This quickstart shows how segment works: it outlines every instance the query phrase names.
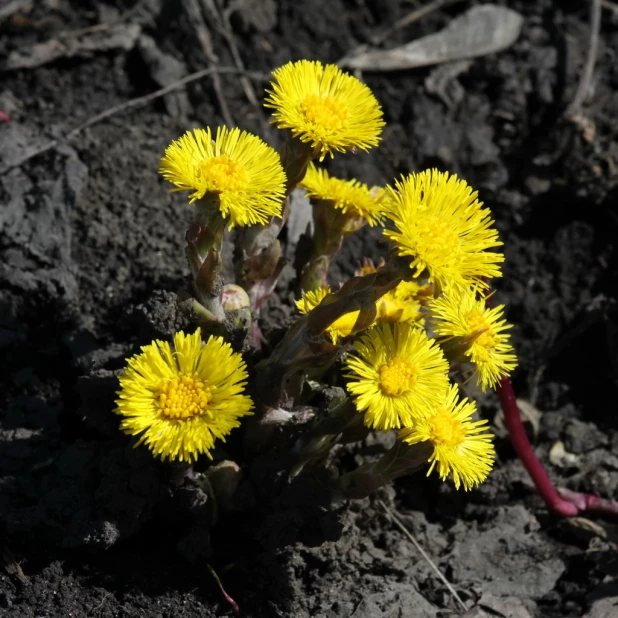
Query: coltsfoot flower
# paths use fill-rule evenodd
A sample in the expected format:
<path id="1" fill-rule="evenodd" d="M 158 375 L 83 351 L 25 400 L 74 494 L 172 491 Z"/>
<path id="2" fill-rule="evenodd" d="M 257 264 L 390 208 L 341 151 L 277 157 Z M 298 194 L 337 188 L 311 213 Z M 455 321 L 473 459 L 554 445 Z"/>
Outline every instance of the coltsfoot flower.
<path id="1" fill-rule="evenodd" d="M 175 191 L 188 190 L 193 192 L 190 196 L 191 203 L 208 195 L 218 198 L 220 211 L 224 217 L 229 217 L 229 228 L 265 223 L 273 216 L 281 216 L 282 204 L 285 194 L 286 178 L 278 153 L 258 137 L 236 128 L 229 130 L 225 127 L 218 127 L 214 141 L 210 128 L 190 130 L 170 145 L 161 161 L 160 172 L 165 179 L 176 185 Z"/>
<path id="2" fill-rule="evenodd" d="M 354 343 L 358 356 L 350 355 L 346 362 L 347 389 L 354 397 L 355 404 L 358 410 L 365 413 L 364 421 L 366 426 L 382 430 L 409 426 L 430 413 L 434 404 L 443 401 L 448 387 L 448 364 L 439 346 L 427 337 L 425 331 L 407 323 L 384 323 L 371 328 Z"/>
<path id="3" fill-rule="evenodd" d="M 174 338 L 174 351 L 167 342 L 157 340 L 142 348 L 142 353 L 128 359 L 128 367 L 120 379 L 116 412 L 123 417 L 120 427 L 127 434 L 141 436 L 136 446 L 144 442 L 154 455 L 163 459 L 193 462 L 201 453 L 210 456 L 216 438 L 225 441 L 225 436 L 240 425 L 239 418 L 252 414 L 253 403 L 250 397 L 243 393 L 247 377 L 246 366 L 240 354 L 233 352 L 231 346 L 220 337 L 211 336 L 203 346 L 199 328 L 192 336 L 179 331 Z"/>
<path id="4" fill-rule="evenodd" d="M 468 285 L 480 288 L 487 288 L 486 278 L 501 276 L 500 263 L 504 261 L 504 254 L 487 251 L 503 244 L 498 238 L 490 212 L 477 200 L 477 195 L 466 182 L 447 172 L 443 173 L 433 169 L 410 175 L 395 182 L 395 187 L 387 187 L 386 209 L 395 226 L 395 230 L 386 230 L 385 235 L 393 242 L 400 256 L 410 256 L 412 269 L 417 277 L 426 270 L 430 282 L 436 282 L 442 289 L 452 284 L 461 287 Z"/>
<path id="5" fill-rule="evenodd" d="M 440 297 L 430 303 L 433 326 L 437 335 L 450 346 L 462 350 L 464 355 L 475 367 L 474 376 L 478 385 L 484 391 L 488 388 L 495 388 L 502 377 L 510 374 L 517 365 L 517 359 L 509 342 L 510 336 L 506 331 L 513 327 L 503 319 L 504 305 L 487 309 L 485 299 L 477 299 L 475 291 L 465 287 L 465 290 L 448 290 Z"/>
<path id="6" fill-rule="evenodd" d="M 329 175 L 326 170 L 317 168 L 314 164 L 310 163 L 304 178 L 298 185 L 305 189 L 309 197 L 330 202 L 337 209 L 344 213 L 349 213 L 354 216 L 363 217 L 371 227 L 380 223 L 383 217 L 383 210 L 382 203 L 385 191 L 379 187 L 369 188 L 366 184 L 354 179 L 346 181 Z"/>
<path id="7" fill-rule="evenodd" d="M 337 343 L 339 339 L 349 336 L 353 331 L 355 325 L 361 311 L 353 311 L 342 316 L 330 325 L 326 330 L 327 333 L 333 343 Z M 302 298 L 296 301 L 296 306 L 299 312 L 304 315 L 320 304 L 323 299 L 332 291 L 328 286 L 304 293 Z"/>
<path id="8" fill-rule="evenodd" d="M 318 61 L 302 60 L 286 64 L 273 72 L 274 79 L 265 102 L 266 107 L 274 109 L 273 121 L 280 129 L 290 129 L 293 135 L 313 148 L 315 156 L 321 160 L 328 154 L 333 156 L 333 151 L 343 152 L 359 148 L 365 151 L 378 144 L 384 123 L 381 108 L 370 89 L 356 78 L 343 72 L 335 65 L 323 65 Z"/>
<path id="9" fill-rule="evenodd" d="M 437 471 L 443 481 L 451 474 L 457 488 L 461 486 L 468 491 L 486 479 L 493 466 L 495 453 L 492 441 L 493 437 L 488 431 L 487 420 L 473 421 L 469 420 L 476 411 L 476 402 L 465 399 L 458 401 L 458 388 L 452 384 L 444 401 L 433 405 L 431 412 L 424 418 L 417 420 L 413 426 L 402 429 L 399 435 L 401 439 L 409 444 L 428 442 L 432 444 L 434 449 L 429 461 L 431 464 L 428 476 L 437 465 Z"/>

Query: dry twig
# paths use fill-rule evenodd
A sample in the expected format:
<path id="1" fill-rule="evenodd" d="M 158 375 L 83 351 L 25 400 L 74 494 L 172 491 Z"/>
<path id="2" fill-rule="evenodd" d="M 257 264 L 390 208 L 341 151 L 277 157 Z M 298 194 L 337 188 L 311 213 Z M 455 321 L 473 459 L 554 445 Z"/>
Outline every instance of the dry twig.
<path id="1" fill-rule="evenodd" d="M 236 66 L 239 70 L 244 70 L 245 67 L 239 52 L 231 25 L 229 18 L 229 14 L 222 9 L 214 0 L 201 0 L 213 16 L 220 24 L 220 31 L 226 40 Z M 241 75 L 240 81 L 248 100 L 254 107 L 259 108 L 257 96 L 250 80 Z"/>
<path id="2" fill-rule="evenodd" d="M 11 170 L 21 166 L 28 161 L 63 144 L 67 143 L 84 130 L 116 114 L 151 102 L 156 99 L 181 88 L 187 84 L 205 77 L 218 74 L 242 74 L 252 79 L 268 81 L 269 76 L 258 72 L 242 71 L 234 67 L 211 67 L 188 75 L 165 87 L 146 95 L 132 99 L 107 109 L 87 120 L 73 129 L 63 137 L 51 140 L 46 144 L 27 153 L 21 158 L 0 169 L 0 176 Z"/>
<path id="3" fill-rule="evenodd" d="M 372 45 L 378 45 L 382 43 L 395 32 L 414 23 L 429 14 L 439 9 L 463 0 L 435 0 L 435 1 L 414 10 L 398 20 L 393 24 L 382 32 L 372 38 Z"/>
<path id="4" fill-rule="evenodd" d="M 210 68 L 215 70 L 218 65 L 218 59 L 215 53 L 211 36 L 203 16 L 198 0 L 184 0 L 183 3 L 190 20 L 194 27 Z M 222 83 L 219 74 L 213 71 L 213 85 L 215 92 L 225 123 L 230 127 L 236 126 L 223 93 Z"/>
<path id="5" fill-rule="evenodd" d="M 33 4 L 33 0 L 14 0 L 10 1 L 2 7 L 0 7 L 0 22 L 11 17 L 15 13 L 19 11 L 23 11 L 25 12 L 31 10 Z"/>
<path id="6" fill-rule="evenodd" d="M 598 52 L 599 36 L 601 21 L 601 0 L 591 0 L 590 15 L 590 34 L 587 59 L 580 80 L 576 93 L 572 102 L 566 110 L 566 117 L 571 120 L 576 121 L 581 120 L 581 108 L 585 101 L 588 95 L 596 61 Z"/>
<path id="7" fill-rule="evenodd" d="M 22 569 L 20 564 L 13 555 L 10 549 L 5 545 L 2 549 L 2 560 L 5 569 L 8 574 L 16 577 L 22 583 L 27 583 L 28 581 Z"/>
<path id="8" fill-rule="evenodd" d="M 392 511 L 391 512 L 382 500 L 378 500 L 379 503 L 389 517 L 393 522 L 406 536 L 413 544 L 422 556 L 428 563 L 440 579 L 445 585 L 451 594 L 463 609 L 465 612 L 468 609 L 456 591 L 446 578 L 416 540 L 412 534 Z"/>

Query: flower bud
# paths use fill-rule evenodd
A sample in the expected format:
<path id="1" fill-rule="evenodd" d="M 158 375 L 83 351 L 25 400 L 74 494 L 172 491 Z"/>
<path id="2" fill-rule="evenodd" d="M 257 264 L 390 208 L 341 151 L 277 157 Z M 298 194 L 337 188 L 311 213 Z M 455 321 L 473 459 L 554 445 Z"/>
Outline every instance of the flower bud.
<path id="1" fill-rule="evenodd" d="M 226 318 L 226 322 L 231 330 L 241 330 L 246 331 L 250 328 L 252 319 L 250 305 L 250 300 L 246 291 L 240 286 L 233 284 L 226 284 L 223 288 L 220 295 L 221 304 L 225 313 Z"/>

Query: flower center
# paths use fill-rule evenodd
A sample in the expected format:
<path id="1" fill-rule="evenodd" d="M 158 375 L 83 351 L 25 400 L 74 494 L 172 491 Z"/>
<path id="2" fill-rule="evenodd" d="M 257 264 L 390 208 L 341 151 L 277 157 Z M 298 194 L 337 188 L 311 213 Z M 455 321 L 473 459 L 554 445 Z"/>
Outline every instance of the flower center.
<path id="1" fill-rule="evenodd" d="M 211 398 L 211 390 L 202 380 L 195 376 L 181 375 L 173 378 L 166 382 L 160 389 L 158 396 L 158 403 L 164 415 L 171 418 L 180 419 L 186 419 L 197 415 L 205 411 Z"/>
<path id="2" fill-rule="evenodd" d="M 435 256 L 444 259 L 452 258 L 459 254 L 460 248 L 460 242 L 459 237 L 451 228 L 448 221 L 441 218 L 420 216 L 416 224 L 419 241 L 419 248 L 425 253 L 430 253 Z"/>
<path id="3" fill-rule="evenodd" d="M 400 357 L 396 357 L 380 368 L 380 372 L 379 387 L 384 394 L 390 396 L 399 396 L 404 394 L 410 390 L 415 386 L 417 378 L 418 370 L 416 366 L 405 359 Z"/>
<path id="4" fill-rule="evenodd" d="M 207 182 L 212 190 L 218 192 L 222 192 L 226 191 L 235 192 L 246 190 L 248 183 L 248 177 L 244 166 L 238 162 L 231 159 L 226 155 L 222 155 L 202 160 L 198 164 L 197 171 L 198 177 L 202 182 Z"/>
<path id="5" fill-rule="evenodd" d="M 323 96 L 318 94 L 313 93 L 306 96 L 300 107 L 301 112 L 309 123 L 329 131 L 334 131 L 342 129 L 345 125 L 348 118 L 348 107 L 341 101 L 335 97 L 330 95 Z"/>
<path id="6" fill-rule="evenodd" d="M 469 315 L 467 319 L 467 324 L 471 333 L 482 331 L 480 335 L 474 339 L 475 343 L 485 348 L 491 348 L 495 347 L 495 339 L 491 331 L 491 327 L 487 320 L 485 319 L 482 311 L 478 310 L 473 310 Z"/>
<path id="7" fill-rule="evenodd" d="M 454 447 L 458 446 L 463 443 L 466 437 L 466 431 L 461 421 L 442 409 L 430 420 L 431 430 L 431 436 L 430 440 L 436 445 Z"/>

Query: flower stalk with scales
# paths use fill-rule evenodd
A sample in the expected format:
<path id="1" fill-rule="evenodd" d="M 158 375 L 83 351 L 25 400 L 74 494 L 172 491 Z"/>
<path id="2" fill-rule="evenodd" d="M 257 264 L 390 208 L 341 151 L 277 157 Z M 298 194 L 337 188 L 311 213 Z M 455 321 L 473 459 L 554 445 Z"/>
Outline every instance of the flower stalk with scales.
<path id="1" fill-rule="evenodd" d="M 310 241 L 310 251 L 305 259 L 296 259 L 304 264 L 300 276 L 300 289 L 305 292 L 311 292 L 323 288 L 327 285 L 327 278 L 330 262 L 341 247 L 345 238 L 357 232 L 366 225 L 375 226 L 383 220 L 383 210 L 381 205 L 384 195 L 383 189 L 379 187 L 370 187 L 356 180 L 345 181 L 329 175 L 326 170 L 317 168 L 310 163 L 306 174 L 299 186 L 304 189 L 312 204 L 314 230 Z"/>
<path id="2" fill-rule="evenodd" d="M 226 225 L 229 229 L 264 223 L 272 217 L 281 217 L 285 189 L 286 177 L 276 152 L 258 137 L 239 130 L 219 126 L 214 137 L 209 127 L 188 132 L 168 147 L 162 160 L 160 172 L 164 178 L 175 185 L 174 191 L 191 191 L 190 202 L 195 204 L 195 216 L 186 233 L 186 254 L 192 276 L 195 299 L 193 306 L 200 317 L 212 322 L 223 322 L 226 316 L 221 303 L 222 282 L 220 276 L 222 265 L 221 255 L 223 236 Z"/>
<path id="3" fill-rule="evenodd" d="M 281 160 L 287 179 L 285 194 L 287 198 L 305 177 L 312 160 L 322 161 L 326 156 L 333 157 L 335 152 L 368 150 L 378 144 L 384 123 L 381 108 L 370 89 L 356 78 L 343 72 L 336 65 L 324 65 L 318 61 L 302 60 L 286 64 L 273 72 L 273 78 L 264 106 L 273 110 L 272 123 L 285 132 L 285 142 L 281 152 Z M 284 201 L 282 217 L 246 230 L 241 242 L 242 260 L 238 266 L 237 274 L 250 295 L 253 309 L 257 309 L 271 293 L 285 264 L 278 236 L 288 217 L 289 200 Z"/>

